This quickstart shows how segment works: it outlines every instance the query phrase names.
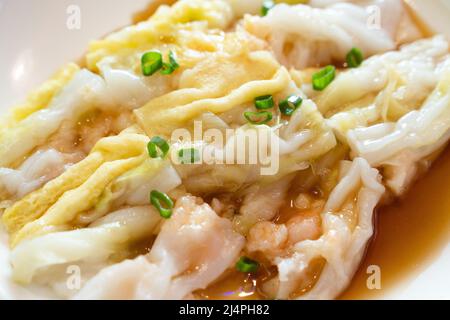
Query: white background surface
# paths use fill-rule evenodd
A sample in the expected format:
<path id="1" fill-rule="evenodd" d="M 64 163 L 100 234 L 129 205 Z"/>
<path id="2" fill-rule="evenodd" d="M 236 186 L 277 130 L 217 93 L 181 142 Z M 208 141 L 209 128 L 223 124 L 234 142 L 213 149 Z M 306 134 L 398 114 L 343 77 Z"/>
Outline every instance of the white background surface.
<path id="1" fill-rule="evenodd" d="M 27 93 L 41 83 L 65 63 L 71 61 L 79 59 L 87 49 L 89 41 L 103 36 L 123 26 L 130 24 L 132 14 L 144 9 L 149 1 L 144 0 L 0 0 L 0 113 L 5 111 L 7 107 L 24 99 Z M 438 258 L 419 274 L 412 275 L 408 281 L 400 284 L 382 298 L 431 299 L 450 299 L 450 244 L 442 252 Z M 419 10 L 419 14 L 427 17 L 434 27 L 442 32 L 450 33 L 450 16 L 446 9 L 450 8 L 450 0 L 433 0 L 429 1 L 421 0 L 405 0 Z M 81 10 L 81 30 L 70 30 L 66 27 L 67 7 L 72 4 L 79 5 Z"/>
<path id="2" fill-rule="evenodd" d="M 86 52 L 90 40 L 97 39 L 111 32 L 131 23 L 131 15 L 147 7 L 149 0 L 5 0 L 0 0 L 0 112 L 25 98 L 28 92 L 44 81 L 67 62 L 77 60 Z M 69 5 L 78 5 L 81 10 L 81 30 L 69 30 L 66 26 L 67 15 L 66 10 Z"/>

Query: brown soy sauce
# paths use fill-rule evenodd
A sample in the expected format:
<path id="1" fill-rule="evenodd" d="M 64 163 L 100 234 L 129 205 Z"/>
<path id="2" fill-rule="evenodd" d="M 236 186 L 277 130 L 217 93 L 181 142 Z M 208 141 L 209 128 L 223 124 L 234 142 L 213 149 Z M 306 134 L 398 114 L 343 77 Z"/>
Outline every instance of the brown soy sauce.
<path id="1" fill-rule="evenodd" d="M 446 245 L 450 240 L 450 147 L 448 147 L 432 166 L 428 172 L 415 183 L 404 197 L 390 205 L 380 208 L 376 215 L 376 233 L 368 247 L 367 253 L 349 288 L 341 295 L 340 299 L 373 299 L 382 298 L 384 294 L 397 285 L 409 279 L 427 267 Z M 380 267 L 381 275 L 381 290 L 368 290 L 366 283 L 368 277 L 367 268 L 371 265 L 376 265 Z"/>

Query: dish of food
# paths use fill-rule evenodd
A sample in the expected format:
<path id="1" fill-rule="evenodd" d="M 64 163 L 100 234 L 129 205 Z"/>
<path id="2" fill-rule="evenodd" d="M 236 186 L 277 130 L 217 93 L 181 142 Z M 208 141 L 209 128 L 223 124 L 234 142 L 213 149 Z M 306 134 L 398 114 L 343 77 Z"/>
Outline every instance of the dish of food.
<path id="1" fill-rule="evenodd" d="M 157 2 L 135 23 L 92 42 L 81 61 L 69 63 L 0 118 L 0 299 L 333 299 L 352 295 L 346 289 L 370 270 L 383 273 L 383 266 L 369 265 L 375 229 L 381 234 L 388 226 L 375 220 L 398 201 L 410 201 L 418 178 L 439 183 L 430 166 L 444 167 L 450 135 L 450 61 L 448 36 L 426 26 L 410 3 L 399 0 L 326 0 L 292 1 L 183 0 Z M 448 214 L 435 220 L 448 235 Z M 435 199 L 446 198 L 445 189 Z"/>

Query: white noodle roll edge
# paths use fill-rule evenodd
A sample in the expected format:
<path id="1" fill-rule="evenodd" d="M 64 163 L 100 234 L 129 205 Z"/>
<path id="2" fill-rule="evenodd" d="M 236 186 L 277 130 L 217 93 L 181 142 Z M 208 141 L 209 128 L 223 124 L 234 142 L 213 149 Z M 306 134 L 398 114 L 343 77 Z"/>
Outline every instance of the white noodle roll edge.
<path id="1" fill-rule="evenodd" d="M 133 260 L 127 260 L 104 269 L 87 283 L 74 298 L 80 299 L 183 299 L 191 296 L 192 292 L 198 289 L 204 289 L 215 280 L 236 261 L 245 241 L 243 237 L 234 231 L 230 221 L 220 217 L 205 203 L 200 204 L 201 200 L 191 196 L 185 196 L 178 200 L 172 217 L 165 222 L 149 254 L 137 258 Z"/>
<path id="2" fill-rule="evenodd" d="M 363 158 L 356 158 L 351 163 L 346 161 L 342 162 L 344 174 L 340 181 L 330 195 L 322 214 L 322 222 L 323 234 L 319 239 L 301 241 L 293 246 L 294 254 L 287 258 L 276 258 L 279 274 L 279 283 L 276 298 L 281 299 L 287 299 L 297 288 L 297 283 L 305 274 L 311 261 L 317 258 L 324 258 L 326 263 L 317 281 L 311 290 L 296 298 L 301 299 L 332 299 L 337 297 L 349 284 L 362 258 L 368 241 L 373 234 L 373 228 L 372 221 L 374 210 L 385 190 L 381 182 L 381 178 L 377 170 L 373 168 Z M 353 229 L 340 213 L 343 206 L 356 191 L 357 196 L 355 206 L 357 217 L 357 224 Z"/>

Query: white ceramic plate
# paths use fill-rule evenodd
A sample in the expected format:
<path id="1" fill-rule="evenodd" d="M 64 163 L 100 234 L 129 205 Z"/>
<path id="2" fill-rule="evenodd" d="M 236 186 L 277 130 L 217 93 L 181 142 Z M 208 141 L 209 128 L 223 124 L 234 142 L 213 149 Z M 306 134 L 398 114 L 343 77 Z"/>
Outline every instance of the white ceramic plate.
<path id="1" fill-rule="evenodd" d="M 76 60 L 82 56 L 90 40 L 99 38 L 110 32 L 130 23 L 132 14 L 146 8 L 150 0 L 135 0 L 131 1 L 121 0 L 0 0 L 0 113 L 4 112 L 7 108 L 23 99 L 29 91 L 41 83 L 66 62 Z M 450 299 L 450 248 L 450 244 L 443 248 L 440 256 L 419 274 L 411 275 L 406 283 L 402 283 L 380 298 L 393 299 Z M 443 33 L 450 39 L 450 0 L 406 0 L 416 11 L 417 15 L 427 22 L 432 30 Z M 81 19 L 80 29 L 68 29 L 66 20 L 70 14 L 71 5 L 75 5 L 80 9 Z"/>

